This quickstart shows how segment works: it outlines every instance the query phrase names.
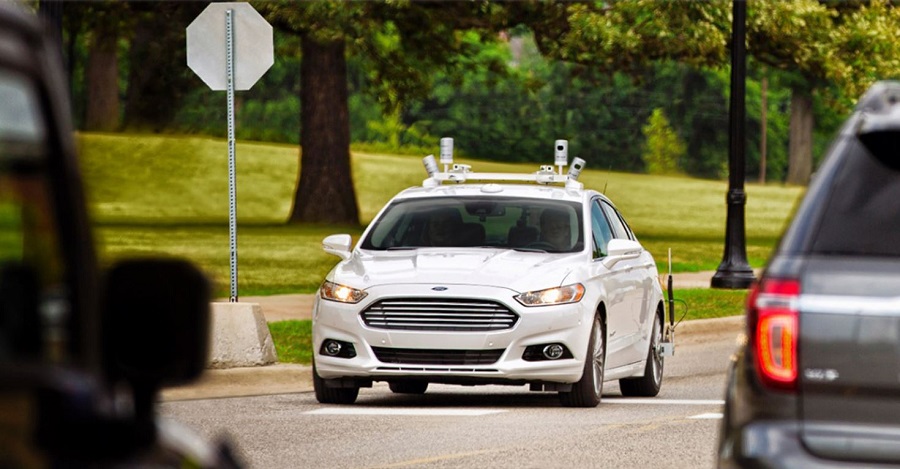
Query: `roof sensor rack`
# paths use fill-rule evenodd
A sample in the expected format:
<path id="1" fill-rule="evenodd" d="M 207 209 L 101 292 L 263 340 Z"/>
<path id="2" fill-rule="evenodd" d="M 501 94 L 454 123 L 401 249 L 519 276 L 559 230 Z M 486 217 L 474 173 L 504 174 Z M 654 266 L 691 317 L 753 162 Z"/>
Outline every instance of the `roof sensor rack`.
<path id="1" fill-rule="evenodd" d="M 532 182 L 540 184 L 562 184 L 571 189 L 582 189 L 584 185 L 577 180 L 586 162 L 582 158 L 574 157 L 567 174 L 563 174 L 564 169 L 568 164 L 568 145 L 567 140 L 556 140 L 554 144 L 554 165 L 541 165 L 538 171 L 531 173 L 474 173 L 470 165 L 453 163 L 453 138 L 442 138 L 440 142 L 440 162 L 444 167 L 444 171 L 440 171 L 434 155 L 429 155 L 423 158 L 423 163 L 429 176 L 423 183 L 423 187 L 436 187 L 445 181 L 457 183 L 463 183 L 471 181 L 499 181 Z"/>

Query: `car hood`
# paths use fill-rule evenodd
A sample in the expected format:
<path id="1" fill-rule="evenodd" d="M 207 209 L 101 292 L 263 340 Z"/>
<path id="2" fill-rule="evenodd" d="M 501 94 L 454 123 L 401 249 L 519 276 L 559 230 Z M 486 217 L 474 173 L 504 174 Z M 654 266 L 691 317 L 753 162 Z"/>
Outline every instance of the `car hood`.
<path id="1" fill-rule="evenodd" d="M 364 289 L 387 284 L 454 284 L 507 287 L 518 292 L 547 288 L 560 285 L 572 270 L 581 263 L 576 259 L 586 254 L 581 253 L 563 254 L 552 254 L 481 248 L 471 249 L 449 249 L 444 248 L 372 253 L 368 251 L 355 251 L 351 258 L 338 264 L 329 276 L 332 281 L 354 287 Z"/>

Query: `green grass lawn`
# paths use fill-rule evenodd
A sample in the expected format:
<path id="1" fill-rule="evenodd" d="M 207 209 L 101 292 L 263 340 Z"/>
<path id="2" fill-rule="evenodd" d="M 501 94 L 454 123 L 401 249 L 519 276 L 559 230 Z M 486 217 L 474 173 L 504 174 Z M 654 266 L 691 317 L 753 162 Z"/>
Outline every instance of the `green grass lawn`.
<path id="1" fill-rule="evenodd" d="M 185 257 L 199 264 L 216 282 L 218 296 L 226 295 L 229 287 L 227 148 L 225 141 L 201 137 L 79 133 L 78 137 L 88 199 L 95 222 L 100 255 L 107 262 L 134 255 L 169 255 Z M 239 141 L 236 146 L 239 295 L 254 295 L 315 291 L 325 273 L 339 260 L 321 251 L 320 241 L 330 233 L 349 233 L 357 240 L 363 227 L 351 226 L 286 225 L 299 172 L 298 147 Z M 619 207 L 644 245 L 654 254 L 661 271 L 665 270 L 667 249 L 672 248 L 674 272 L 714 270 L 722 259 L 725 223 L 727 182 L 682 177 L 641 175 L 590 169 L 603 166 L 602 157 L 589 160 L 580 180 L 588 187 L 606 192 Z M 352 158 L 353 175 L 363 225 L 395 194 L 408 186 L 419 185 L 426 176 L 419 157 L 354 152 Z M 761 267 L 774 245 L 803 188 L 778 185 L 748 184 L 746 214 L 748 260 L 752 267 Z M 483 172 L 534 172 L 539 165 L 460 160 Z"/>
<path id="2" fill-rule="evenodd" d="M 272 336 L 279 362 L 282 363 L 288 363 L 311 364 L 312 356 L 311 320 L 291 320 L 274 322 L 268 324 L 269 329 Z"/>

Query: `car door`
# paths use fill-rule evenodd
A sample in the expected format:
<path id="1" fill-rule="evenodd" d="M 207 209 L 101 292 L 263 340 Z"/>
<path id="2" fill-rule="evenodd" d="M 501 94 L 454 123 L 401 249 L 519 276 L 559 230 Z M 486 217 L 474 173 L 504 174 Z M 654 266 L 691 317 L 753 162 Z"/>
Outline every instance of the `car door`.
<path id="1" fill-rule="evenodd" d="M 646 340 L 649 334 L 643 332 L 648 330 L 650 314 L 652 310 L 649 306 L 651 287 L 649 283 L 651 279 L 658 282 L 651 270 L 655 271 L 655 265 L 648 253 L 644 251 L 639 257 L 620 261 L 617 265 L 626 279 L 625 286 L 625 299 L 627 306 L 627 316 L 622 319 L 623 323 L 621 331 L 623 346 L 623 357 L 627 364 L 638 362 L 646 357 Z M 611 226 L 614 238 L 636 241 L 635 237 L 619 212 L 607 201 L 600 199 L 598 202 Z"/>
<path id="2" fill-rule="evenodd" d="M 616 237 L 616 233 L 601 205 L 601 199 L 594 199 L 591 203 L 591 227 L 593 250 L 593 257 L 591 269 L 591 287 L 603 292 L 602 300 L 605 305 L 607 313 L 607 367 L 611 369 L 634 362 L 629 349 L 635 334 L 633 316 L 633 292 L 637 287 L 630 263 L 621 261 L 609 268 L 602 262 L 607 256 L 607 244 Z"/>

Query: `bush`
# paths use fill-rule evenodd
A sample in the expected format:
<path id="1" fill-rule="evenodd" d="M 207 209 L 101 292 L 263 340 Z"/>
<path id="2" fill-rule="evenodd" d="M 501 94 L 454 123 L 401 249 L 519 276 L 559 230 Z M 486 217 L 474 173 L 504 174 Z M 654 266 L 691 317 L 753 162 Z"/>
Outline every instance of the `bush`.
<path id="1" fill-rule="evenodd" d="M 657 108 L 652 113 L 646 125 L 642 128 L 642 132 L 646 139 L 642 156 L 647 172 L 651 174 L 679 174 L 679 160 L 685 153 L 685 143 L 679 138 L 661 109 Z"/>

